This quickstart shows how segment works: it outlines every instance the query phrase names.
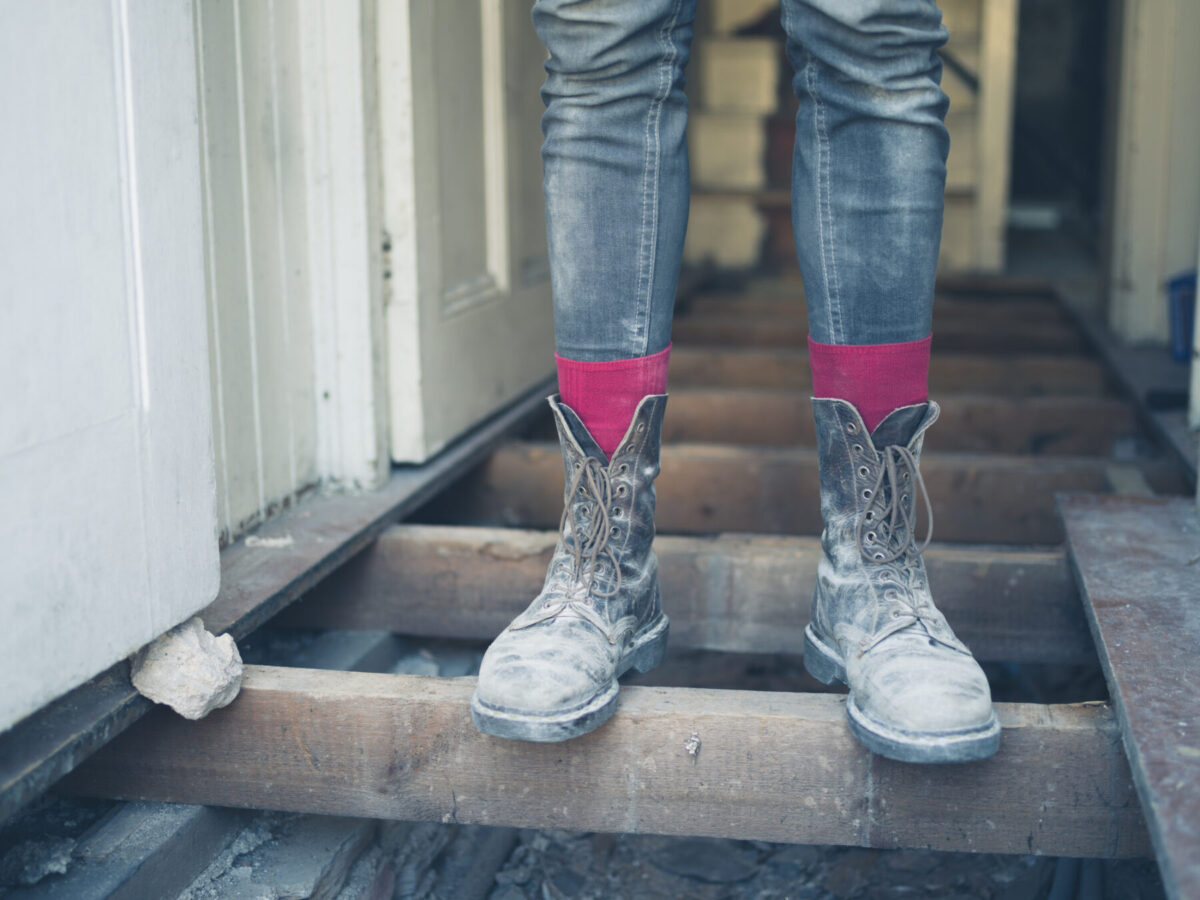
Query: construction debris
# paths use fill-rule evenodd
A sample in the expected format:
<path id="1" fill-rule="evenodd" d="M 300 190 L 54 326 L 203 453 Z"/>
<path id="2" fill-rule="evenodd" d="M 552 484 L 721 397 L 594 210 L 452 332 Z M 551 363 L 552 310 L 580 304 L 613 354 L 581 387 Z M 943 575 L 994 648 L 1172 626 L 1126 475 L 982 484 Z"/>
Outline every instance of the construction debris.
<path id="1" fill-rule="evenodd" d="M 232 636 L 228 634 L 217 637 L 207 631 L 199 617 L 193 617 L 160 637 L 139 651 L 133 663 L 132 683 L 141 694 L 154 701 L 169 706 L 187 719 L 200 719 L 213 710 L 230 704 L 240 691 L 243 669 L 240 654 Z"/>

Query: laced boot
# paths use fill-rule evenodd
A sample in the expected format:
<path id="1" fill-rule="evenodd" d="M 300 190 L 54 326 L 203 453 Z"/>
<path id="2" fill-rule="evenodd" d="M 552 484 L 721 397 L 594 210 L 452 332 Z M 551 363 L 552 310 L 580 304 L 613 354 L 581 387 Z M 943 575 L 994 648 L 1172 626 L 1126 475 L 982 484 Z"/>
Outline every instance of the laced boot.
<path id="1" fill-rule="evenodd" d="M 938 404 L 931 402 L 896 409 L 869 435 L 855 406 L 837 399 L 814 399 L 824 528 L 811 621 L 805 632 L 804 664 L 809 672 L 827 685 L 839 680 L 850 687 L 847 710 L 851 731 L 870 751 L 907 762 L 954 762 L 986 758 L 998 750 L 1000 730 L 986 677 L 966 646 L 958 640 L 931 597 L 922 555 L 932 535 L 933 516 L 918 465 L 924 433 L 940 414 Z M 916 540 L 916 500 L 919 493 L 926 507 L 929 530 L 921 543 Z"/>
<path id="2" fill-rule="evenodd" d="M 566 483 L 559 538 L 540 595 L 492 642 L 483 659 L 472 704 L 472 717 L 477 729 L 494 736 L 540 742 L 564 740 L 587 733 L 605 722 L 616 709 L 619 677 L 632 667 L 643 673 L 657 666 L 665 652 L 669 622 L 662 610 L 657 560 L 653 551 L 655 498 L 654 478 L 658 475 L 662 423 L 667 395 L 650 395 L 642 399 L 623 439 L 609 462 L 576 414 L 556 397 L 550 398 L 564 460 Z"/>

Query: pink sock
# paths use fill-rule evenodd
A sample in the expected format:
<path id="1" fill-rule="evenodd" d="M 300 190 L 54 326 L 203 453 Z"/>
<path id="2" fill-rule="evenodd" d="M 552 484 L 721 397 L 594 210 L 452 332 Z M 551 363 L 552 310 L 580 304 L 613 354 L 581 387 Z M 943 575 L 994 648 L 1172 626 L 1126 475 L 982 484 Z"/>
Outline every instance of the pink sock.
<path id="1" fill-rule="evenodd" d="M 814 397 L 846 400 L 856 407 L 870 432 L 889 414 L 899 407 L 924 402 L 928 399 L 928 378 L 931 340 L 930 336 L 921 340 L 898 343 L 870 345 L 836 345 L 819 343 L 809 338 L 810 364 L 812 372 Z"/>
<path id="2" fill-rule="evenodd" d="M 663 350 L 650 356 L 613 361 L 591 362 L 569 360 L 556 354 L 559 388 L 562 402 L 576 413 L 609 459 L 624 436 L 639 403 L 647 395 L 665 393 L 670 346 Z"/>

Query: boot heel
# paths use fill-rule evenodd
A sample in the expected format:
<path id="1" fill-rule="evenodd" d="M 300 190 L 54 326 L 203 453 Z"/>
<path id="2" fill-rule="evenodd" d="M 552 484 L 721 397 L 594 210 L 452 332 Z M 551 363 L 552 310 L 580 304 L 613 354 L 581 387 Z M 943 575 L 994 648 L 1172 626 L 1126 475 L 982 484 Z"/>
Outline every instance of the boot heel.
<path id="1" fill-rule="evenodd" d="M 818 639 L 813 635 L 811 624 L 805 628 L 803 662 L 806 669 L 812 676 L 824 684 L 845 683 L 845 670 L 839 658 Z"/>
<path id="2" fill-rule="evenodd" d="M 641 643 L 635 644 L 628 658 L 628 667 L 634 668 L 640 673 L 645 673 L 657 667 L 662 661 L 665 656 L 669 631 L 669 621 L 664 614 L 661 624 L 644 637 Z"/>

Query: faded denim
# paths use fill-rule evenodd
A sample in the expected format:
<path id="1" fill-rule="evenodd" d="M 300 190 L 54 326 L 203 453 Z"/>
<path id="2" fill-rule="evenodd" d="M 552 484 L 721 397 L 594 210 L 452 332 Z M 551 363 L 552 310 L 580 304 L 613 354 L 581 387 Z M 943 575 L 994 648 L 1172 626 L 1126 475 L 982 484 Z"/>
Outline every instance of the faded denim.
<path id="1" fill-rule="evenodd" d="M 948 37 L 934 0 L 782 0 L 782 17 L 799 105 L 793 167 L 793 223 L 813 339 L 824 343 L 865 344 L 919 340 L 930 334 L 933 287 L 941 232 L 948 135 L 943 123 L 949 100 L 940 88 L 941 64 L 936 51 Z M 696 0 L 536 0 L 533 22 L 548 51 L 542 160 L 558 354 L 589 362 L 643 356 L 667 347 L 689 203 L 684 76 L 693 30 Z"/>

